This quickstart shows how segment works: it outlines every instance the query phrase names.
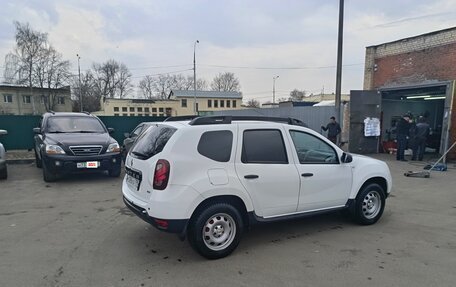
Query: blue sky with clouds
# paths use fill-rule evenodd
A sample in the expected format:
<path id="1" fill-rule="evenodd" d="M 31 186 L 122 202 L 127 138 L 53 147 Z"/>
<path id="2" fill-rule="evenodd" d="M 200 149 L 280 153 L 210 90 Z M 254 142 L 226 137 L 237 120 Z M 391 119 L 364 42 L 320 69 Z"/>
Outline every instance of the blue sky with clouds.
<path id="1" fill-rule="evenodd" d="M 183 0 L 179 1 L 147 1 L 141 0 L 123 1 L 117 0 L 109 1 L 3 0 L 0 11 L 0 67 L 5 55 L 14 48 L 14 30 L 13 21 L 29 22 L 36 29 L 47 32 L 53 45 L 73 63 L 73 70 L 77 69 L 76 53 L 81 55 L 81 66 L 83 70 L 91 66 L 92 62 L 102 62 L 110 58 L 123 62 L 130 67 L 136 82 L 144 75 L 172 72 L 191 68 L 193 53 L 193 43 L 197 38 L 200 42 L 197 47 L 197 75 L 209 80 L 217 73 L 227 71 L 233 72 L 239 77 L 245 98 L 255 98 L 263 102 L 272 99 L 272 76 L 279 75 L 277 82 L 278 97 L 284 97 L 294 88 L 302 89 L 319 94 L 324 86 L 325 92 L 333 92 L 335 84 L 335 74 L 338 4 L 338 0 L 238 1 Z M 372 0 L 345 0 L 345 11 L 343 92 L 362 88 L 364 54 L 366 46 L 446 28 L 456 26 L 456 0 L 423 1 L 419 0 L 376 1 Z M 302 69 L 257 69 L 262 67 L 272 68 L 298 67 Z M 175 65 L 180 67 L 159 68 L 155 67 Z"/>

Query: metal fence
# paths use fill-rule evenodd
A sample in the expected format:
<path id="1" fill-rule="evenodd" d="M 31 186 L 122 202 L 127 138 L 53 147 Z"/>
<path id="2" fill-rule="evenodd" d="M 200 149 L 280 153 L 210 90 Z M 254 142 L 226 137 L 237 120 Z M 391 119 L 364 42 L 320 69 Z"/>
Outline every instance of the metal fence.
<path id="1" fill-rule="evenodd" d="M 264 108 L 248 109 L 240 110 L 222 111 L 214 112 L 214 115 L 227 115 L 250 116 L 258 116 L 281 117 L 290 117 L 302 120 L 304 122 L 308 125 L 308 127 L 318 132 L 320 132 L 322 125 L 326 125 L 329 121 L 330 117 L 335 115 L 335 106 L 323 106 L 319 107 L 309 106 L 304 106 L 302 107 L 291 107 L 269 108 Z"/>
<path id="2" fill-rule="evenodd" d="M 33 139 L 34 135 L 32 129 L 38 126 L 40 116 L 27 116 L 5 115 L 0 115 L 0 129 L 4 129 L 8 131 L 8 135 L 2 136 L 1 135 L 0 140 L 7 150 L 10 149 L 33 149 Z M 115 132 L 111 136 L 117 140 L 121 144 L 124 138 L 124 133 L 131 132 L 140 122 L 158 122 L 163 121 L 166 117 L 126 117 L 104 116 L 99 116 L 100 120 L 102 120 L 107 127 L 114 128 Z"/>

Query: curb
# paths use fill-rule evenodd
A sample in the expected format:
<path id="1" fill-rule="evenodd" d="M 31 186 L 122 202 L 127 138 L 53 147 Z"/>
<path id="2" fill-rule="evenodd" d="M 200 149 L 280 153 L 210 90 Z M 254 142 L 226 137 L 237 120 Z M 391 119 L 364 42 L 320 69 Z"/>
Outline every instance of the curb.
<path id="1" fill-rule="evenodd" d="M 7 164 L 27 164 L 34 163 L 35 161 L 35 159 L 8 159 L 6 160 Z"/>

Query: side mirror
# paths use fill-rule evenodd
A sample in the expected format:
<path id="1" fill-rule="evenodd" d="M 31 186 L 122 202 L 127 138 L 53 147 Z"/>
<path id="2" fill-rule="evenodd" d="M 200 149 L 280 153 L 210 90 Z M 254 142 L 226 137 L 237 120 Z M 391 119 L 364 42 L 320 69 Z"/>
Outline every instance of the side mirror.
<path id="1" fill-rule="evenodd" d="M 126 133 L 128 132 L 124 133 L 124 137 L 126 138 L 130 138 L 130 133 Z"/>
<path id="2" fill-rule="evenodd" d="M 353 161 L 353 159 L 352 155 L 344 152 L 341 158 L 341 161 L 344 163 L 349 163 Z"/>
<path id="3" fill-rule="evenodd" d="M 108 132 L 109 134 L 113 134 L 115 131 L 115 129 L 113 128 L 108 128 Z"/>
<path id="4" fill-rule="evenodd" d="M 41 130 L 38 126 L 37 128 L 33 128 L 34 135 L 35 134 L 41 134 Z"/>
<path id="5" fill-rule="evenodd" d="M 9 133 L 5 130 L 0 130 L 0 135 L 6 135 Z"/>

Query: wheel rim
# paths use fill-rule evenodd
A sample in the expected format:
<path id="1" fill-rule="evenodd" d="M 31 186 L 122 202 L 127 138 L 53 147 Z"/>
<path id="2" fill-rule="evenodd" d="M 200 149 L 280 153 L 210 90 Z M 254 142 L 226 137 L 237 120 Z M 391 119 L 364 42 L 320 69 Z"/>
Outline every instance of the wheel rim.
<path id="1" fill-rule="evenodd" d="M 375 191 L 369 191 L 365 196 L 363 200 L 362 207 L 362 211 L 365 218 L 370 219 L 374 218 L 379 214 L 382 204 L 381 198 L 379 192 Z"/>
<path id="2" fill-rule="evenodd" d="M 228 246 L 232 243 L 235 237 L 236 233 L 236 226 L 235 222 L 231 216 L 227 214 L 223 213 L 219 213 L 210 217 L 206 222 L 203 228 L 202 234 L 205 245 L 210 249 L 215 251 L 222 250 Z"/>

